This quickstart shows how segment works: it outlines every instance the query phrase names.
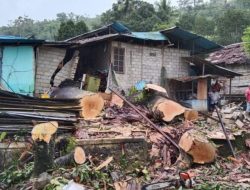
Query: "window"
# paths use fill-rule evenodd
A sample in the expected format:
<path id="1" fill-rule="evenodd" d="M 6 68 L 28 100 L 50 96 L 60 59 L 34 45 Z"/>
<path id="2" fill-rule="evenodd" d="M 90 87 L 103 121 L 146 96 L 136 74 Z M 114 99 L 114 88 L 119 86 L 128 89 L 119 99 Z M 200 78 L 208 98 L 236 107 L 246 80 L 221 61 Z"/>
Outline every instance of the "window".
<path id="1" fill-rule="evenodd" d="M 116 71 L 118 73 L 124 73 L 124 60 L 125 52 L 125 48 L 122 48 L 114 47 L 114 62 L 113 67 L 115 72 Z"/>

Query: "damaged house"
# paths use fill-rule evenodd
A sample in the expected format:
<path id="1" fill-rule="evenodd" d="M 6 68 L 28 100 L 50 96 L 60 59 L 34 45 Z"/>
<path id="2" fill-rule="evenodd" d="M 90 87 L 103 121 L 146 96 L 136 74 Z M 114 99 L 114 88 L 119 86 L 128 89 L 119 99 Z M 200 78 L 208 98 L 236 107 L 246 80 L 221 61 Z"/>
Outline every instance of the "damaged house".
<path id="1" fill-rule="evenodd" d="M 205 38 L 184 30 L 178 27 L 156 32 L 133 32 L 123 25 L 116 22 L 96 30 L 68 39 L 67 42 L 71 42 L 77 44 L 80 53 L 78 65 L 75 76 L 76 80 L 83 77 L 81 75 L 90 73 L 94 75 L 98 72 L 106 74 L 106 78 L 111 63 L 119 87 L 126 91 L 140 81 L 144 81 L 160 85 L 166 88 L 171 96 L 179 101 L 194 100 L 188 103 L 197 108 L 203 110 L 207 110 L 208 89 L 211 78 L 215 78 L 219 76 L 224 76 L 232 78 L 239 75 L 239 74 L 223 68 L 214 65 L 198 57 L 197 55 L 208 53 L 221 48 L 221 46 Z"/>
<path id="2" fill-rule="evenodd" d="M 66 49 L 73 44 L 64 42 L 54 42 L 52 43 L 42 40 L 23 38 L 25 37 L 5 36 L 0 36 L 0 64 L 1 88 L 9 90 L 14 92 L 32 96 L 42 94 L 51 87 L 49 82 L 52 75 L 56 69 L 58 65 L 63 59 L 65 56 Z M 72 59 L 65 67 L 61 69 L 60 73 L 56 76 L 54 81 L 57 86 L 60 82 L 67 78 L 73 78 L 76 66 L 75 59 Z"/>
<path id="3" fill-rule="evenodd" d="M 231 81 L 232 83 L 232 94 L 236 95 L 240 95 L 243 96 L 246 88 L 249 84 L 250 80 L 250 61 L 249 57 L 245 51 L 243 45 L 243 43 L 235 43 L 237 44 L 233 44 L 226 46 L 222 49 L 214 52 L 210 54 L 207 60 L 211 62 L 212 64 L 222 66 L 226 68 L 239 73 L 243 75 L 241 76 L 236 77 Z M 228 80 L 225 81 L 229 84 L 231 82 Z"/>
<path id="4" fill-rule="evenodd" d="M 120 23 L 116 22 L 111 24 L 90 32 L 85 33 L 62 42 L 44 42 L 35 47 L 35 57 L 33 70 L 35 74 L 34 85 L 34 92 L 37 96 L 49 90 L 52 84 L 58 86 L 64 79 L 72 79 L 86 85 L 80 88 L 90 91 L 105 91 L 107 86 L 109 69 L 111 64 L 115 77 L 116 81 L 119 87 L 126 92 L 132 86 L 141 81 L 160 85 L 167 89 L 172 98 L 182 101 L 189 101 L 188 103 L 199 109 L 207 110 L 207 94 L 211 78 L 215 78 L 219 76 L 224 76 L 232 78 L 239 75 L 239 74 L 215 65 L 196 56 L 214 51 L 221 48 L 221 46 L 207 39 L 177 27 L 155 32 L 134 32 L 129 29 Z"/>
<path id="5" fill-rule="evenodd" d="M 45 41 L 41 40 L 29 39 L 25 38 L 10 36 L 0 36 L 0 69 L 1 83 L 1 87 L 19 93 L 33 95 L 35 87 L 35 74 L 36 50 L 37 46 L 41 45 Z"/>

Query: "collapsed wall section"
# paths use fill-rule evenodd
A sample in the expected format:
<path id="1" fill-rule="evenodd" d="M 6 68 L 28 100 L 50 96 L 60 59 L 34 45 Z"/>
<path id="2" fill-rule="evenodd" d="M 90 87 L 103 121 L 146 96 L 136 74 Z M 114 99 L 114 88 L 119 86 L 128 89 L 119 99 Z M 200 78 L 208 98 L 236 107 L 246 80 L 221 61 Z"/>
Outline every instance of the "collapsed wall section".
<path id="1" fill-rule="evenodd" d="M 58 65 L 63 59 L 65 55 L 66 49 L 57 48 L 51 47 L 45 47 L 43 46 L 38 48 L 36 64 L 36 74 L 35 89 L 35 93 L 38 94 L 42 93 L 49 90 L 50 86 L 50 79 L 52 75 L 56 69 Z M 74 77 L 75 72 L 78 60 L 72 60 L 64 66 L 59 72 L 56 76 L 54 81 L 54 85 L 57 86 L 59 85 L 61 81 L 68 78 L 73 79 Z"/>

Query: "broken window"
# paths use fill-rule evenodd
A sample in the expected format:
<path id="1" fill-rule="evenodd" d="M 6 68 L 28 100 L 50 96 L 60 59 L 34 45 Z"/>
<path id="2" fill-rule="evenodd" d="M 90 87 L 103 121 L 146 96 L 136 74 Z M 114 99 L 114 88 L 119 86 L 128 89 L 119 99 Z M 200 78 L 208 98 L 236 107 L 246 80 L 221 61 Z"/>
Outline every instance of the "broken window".
<path id="1" fill-rule="evenodd" d="M 122 73 L 120 74 L 124 73 L 124 60 L 125 52 L 125 48 L 122 48 L 114 47 L 114 62 L 113 67 L 115 72 L 116 71 L 118 73 Z"/>

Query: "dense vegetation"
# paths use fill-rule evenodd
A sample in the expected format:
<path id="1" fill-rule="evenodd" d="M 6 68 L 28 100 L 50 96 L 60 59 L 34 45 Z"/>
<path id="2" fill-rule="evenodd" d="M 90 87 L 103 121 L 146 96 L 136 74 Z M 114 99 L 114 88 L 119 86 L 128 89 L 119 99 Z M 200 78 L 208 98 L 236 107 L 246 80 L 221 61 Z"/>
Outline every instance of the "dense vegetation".
<path id="1" fill-rule="evenodd" d="M 178 7 L 171 7 L 169 2 L 166 0 L 158 0 L 154 5 L 140 0 L 118 0 L 110 9 L 95 18 L 87 18 L 83 16 L 75 15 L 72 13 L 68 14 L 62 13 L 57 14 L 57 18 L 53 20 L 35 21 L 26 17 L 19 17 L 8 25 L 9 26 L 0 27 L 0 34 L 5 34 L 27 36 L 35 36 L 36 38 L 40 38 L 52 40 L 62 40 L 76 35 L 85 32 L 89 29 L 93 29 L 115 21 L 120 21 L 126 25 L 131 29 L 135 31 L 150 31 L 168 28 L 176 25 L 204 36 L 223 45 L 239 42 L 241 41 L 244 30 L 250 25 L 250 0 L 178 0 Z"/>

